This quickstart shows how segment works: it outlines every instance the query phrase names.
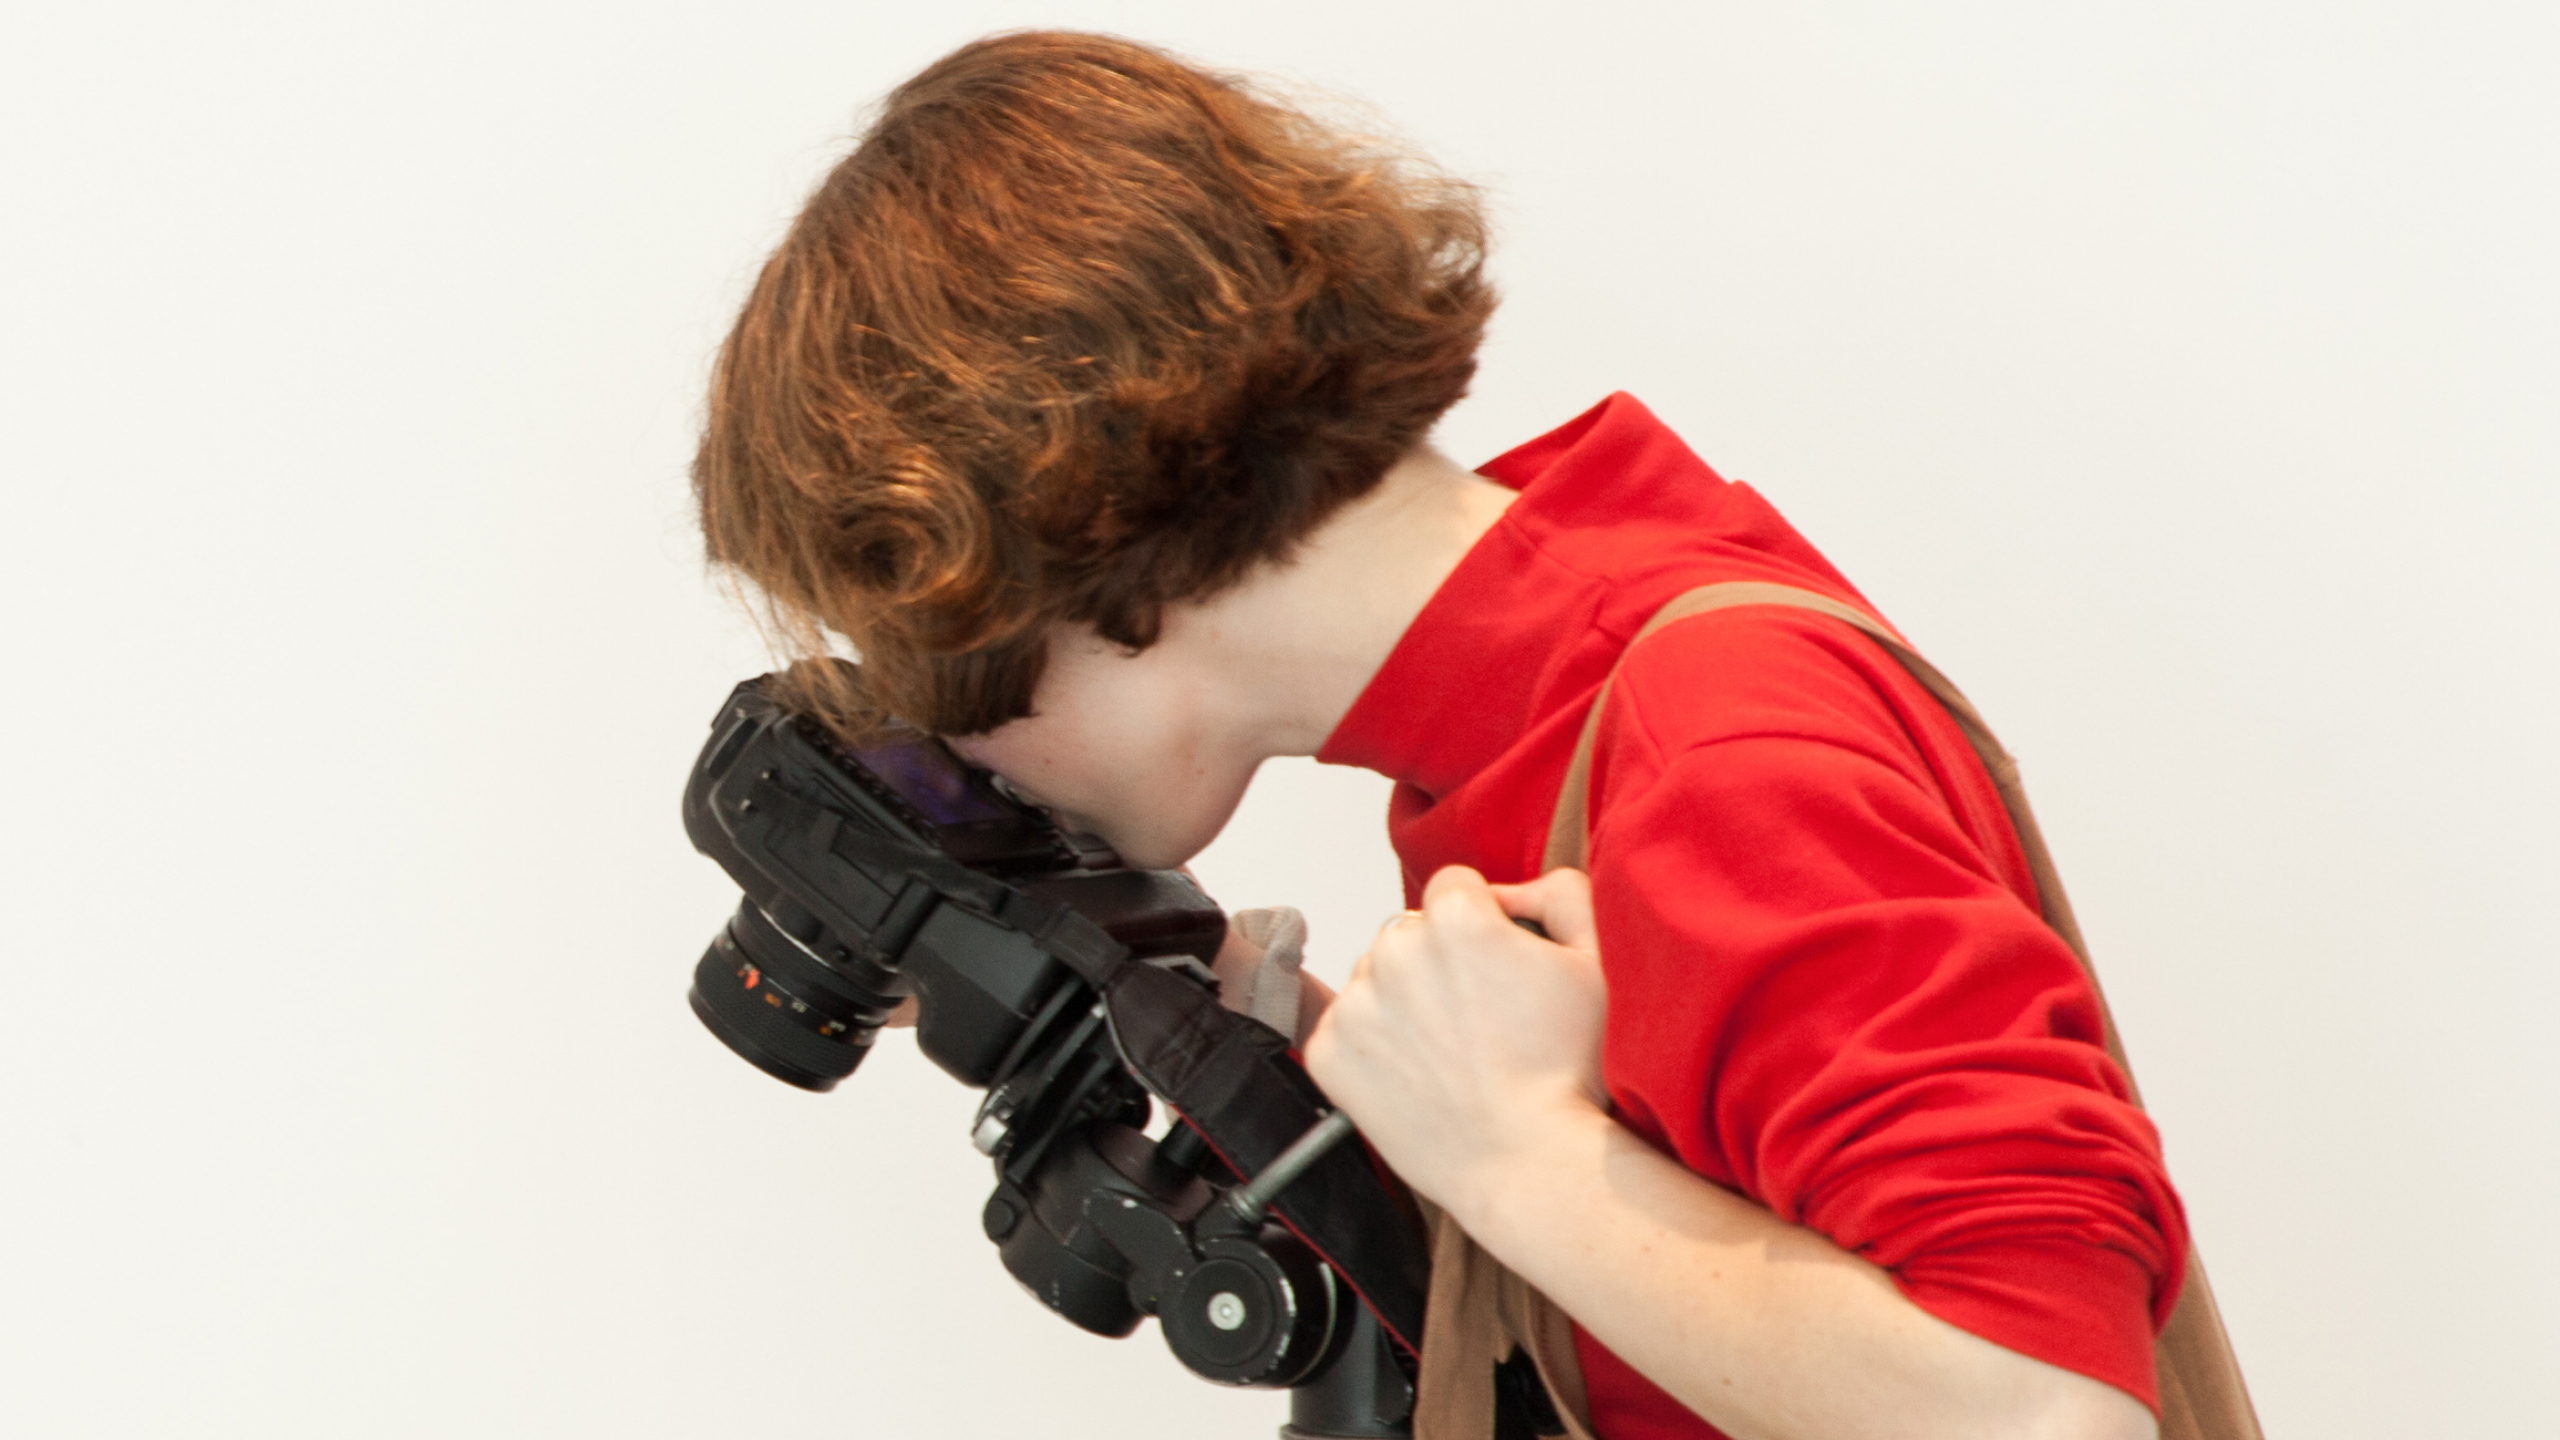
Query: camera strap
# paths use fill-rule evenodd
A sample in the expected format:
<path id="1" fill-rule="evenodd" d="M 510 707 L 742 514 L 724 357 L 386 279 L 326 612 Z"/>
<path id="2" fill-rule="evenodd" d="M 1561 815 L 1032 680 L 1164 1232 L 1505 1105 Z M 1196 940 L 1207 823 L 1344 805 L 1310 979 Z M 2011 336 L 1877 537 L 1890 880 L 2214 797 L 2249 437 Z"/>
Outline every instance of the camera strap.
<path id="1" fill-rule="evenodd" d="M 1202 1134 L 1219 1157 L 1241 1177 L 1258 1174 L 1330 1112 L 1330 1106 L 1290 1050 L 1290 1041 L 1271 1027 L 1221 1005 L 1214 993 L 1182 976 L 1137 961 L 1116 966 L 1100 988 L 1115 1043 L 1133 1075 Z M 1418 1353 L 1428 1285 L 1427 1243 L 1418 1218 L 1387 1185 L 1363 1146 L 1339 1145 L 1327 1151 L 1273 1199 L 1269 1208 L 1363 1298 L 1391 1338 L 1409 1353 Z"/>
<path id="2" fill-rule="evenodd" d="M 930 885 L 942 897 L 1018 931 L 1073 970 L 1100 994 L 1116 1049 L 1135 1078 L 1194 1127 L 1238 1176 L 1255 1176 L 1332 1110 L 1290 1050 L 1291 1040 L 1255 1018 L 1223 1008 L 1214 992 L 1181 974 L 1132 958 L 1128 949 L 1071 906 L 1050 905 L 942 855 L 864 832 L 817 806 L 779 795 L 768 803 L 804 808 L 818 848 L 873 871 L 904 872 Z M 1270 1203 L 1272 1212 L 1362 1297 L 1392 1339 L 1410 1354 L 1419 1354 L 1429 1275 L 1429 1244 L 1420 1219 L 1382 1177 L 1363 1146 L 1341 1145 L 1327 1151 Z"/>

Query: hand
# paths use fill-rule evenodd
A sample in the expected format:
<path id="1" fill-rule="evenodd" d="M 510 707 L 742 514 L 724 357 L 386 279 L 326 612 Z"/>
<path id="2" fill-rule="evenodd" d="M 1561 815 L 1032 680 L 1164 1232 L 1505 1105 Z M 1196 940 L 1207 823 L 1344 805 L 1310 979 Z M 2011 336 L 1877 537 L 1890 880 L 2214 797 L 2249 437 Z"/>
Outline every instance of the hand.
<path id="1" fill-rule="evenodd" d="M 1493 886 L 1473 869 L 1449 866 L 1431 878 L 1419 912 L 1409 912 L 1384 928 L 1304 1045 L 1305 1062 L 1316 1081 L 1408 1183 L 1463 1219 L 1483 1197 L 1498 1191 L 1504 1166 L 1537 1156 L 1559 1126 L 1579 1127 L 1606 1114 L 1599 1052 L 1606 1004 L 1587 876 L 1564 868 L 1523 885 Z M 1511 922 L 1515 918 L 1537 921 L 1552 938 L 1542 939 Z"/>

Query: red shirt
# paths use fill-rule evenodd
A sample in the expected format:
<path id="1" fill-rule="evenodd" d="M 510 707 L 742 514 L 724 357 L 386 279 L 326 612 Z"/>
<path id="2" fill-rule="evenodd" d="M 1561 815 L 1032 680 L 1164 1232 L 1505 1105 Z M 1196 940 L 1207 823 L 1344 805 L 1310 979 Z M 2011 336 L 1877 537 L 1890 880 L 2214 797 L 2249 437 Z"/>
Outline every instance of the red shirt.
<path id="1" fill-rule="evenodd" d="M 1691 1169 L 1885 1268 L 1917 1306 L 1976 1335 L 2156 1402 L 2152 1339 L 2180 1283 L 2187 1236 L 2153 1130 L 2100 1046 L 2097 1002 L 2071 953 L 2038 916 L 2033 881 L 1991 781 L 1942 707 L 1877 645 L 1842 624 L 1805 612 L 1757 606 L 1712 613 L 1669 627 L 1637 650 L 1612 688 L 1592 772 L 1590 865 L 1609 1001 L 1603 1069 L 1619 1120 Z M 1724 481 L 1633 398 L 1618 394 L 1564 427 L 1490 462 L 1482 473 L 1522 492 L 1428 603 L 1318 757 L 1396 779 L 1388 822 L 1410 897 L 1441 866 L 1465 863 L 1500 883 L 1532 877 L 1571 749 L 1598 688 L 1638 627 L 1679 593 L 1721 580 L 1776 580 L 1866 605 L 1841 575 L 1748 486 Z M 1609 1440 L 1715 1436 L 1717 1432 L 1585 1335 L 1579 1338 L 1596 1429 Z"/>

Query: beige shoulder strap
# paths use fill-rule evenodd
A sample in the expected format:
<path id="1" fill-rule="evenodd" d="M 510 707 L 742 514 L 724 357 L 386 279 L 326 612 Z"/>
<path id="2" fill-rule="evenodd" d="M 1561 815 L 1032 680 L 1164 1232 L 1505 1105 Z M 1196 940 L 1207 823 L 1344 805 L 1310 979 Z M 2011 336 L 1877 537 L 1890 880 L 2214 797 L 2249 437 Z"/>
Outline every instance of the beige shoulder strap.
<path id="1" fill-rule="evenodd" d="M 1492 1368 L 1518 1344 L 1534 1356 L 1572 1440 L 1594 1440 L 1570 1322 L 1553 1303 L 1494 1259 L 1436 1211 L 1429 1211 L 1434 1250 L 1415 1424 L 1416 1440 L 1487 1440 L 1493 1430 Z M 2094 989 L 2098 979 L 2012 759 L 1958 688 L 1881 620 L 1855 607 L 1808 590 L 1767 582 L 1734 582 L 1695 589 L 1666 604 L 1630 641 L 1628 652 L 1671 622 L 1716 610 L 1749 605 L 1777 605 L 1816 611 L 1867 633 L 1934 696 L 1954 719 L 1993 780 L 2030 866 L 2045 920 L 2074 952 Z M 2199 1256 L 2191 1248 L 2182 1295 L 2156 1345 L 2161 1407 L 2160 1440 L 2263 1440 Z M 1592 704 L 1571 759 L 1550 827 L 1542 869 L 1582 865 L 1586 857 L 1589 773 L 1614 669 Z M 2103 995 L 2098 994 L 2106 1048 L 2131 1083 L 2131 1074 Z"/>

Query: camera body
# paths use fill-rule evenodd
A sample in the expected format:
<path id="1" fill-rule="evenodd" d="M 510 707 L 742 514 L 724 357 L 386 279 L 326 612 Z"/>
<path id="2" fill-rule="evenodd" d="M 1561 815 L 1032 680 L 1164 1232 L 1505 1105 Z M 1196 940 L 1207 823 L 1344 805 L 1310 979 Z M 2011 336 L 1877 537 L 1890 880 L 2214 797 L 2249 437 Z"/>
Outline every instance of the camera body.
<path id="1" fill-rule="evenodd" d="M 860 1064 L 888 1011 L 911 993 L 920 999 L 919 1048 L 940 1067 L 970 1086 L 989 1086 L 1071 971 L 1032 937 L 1061 913 L 1081 917 L 1134 958 L 1190 962 L 1202 977 L 1225 932 L 1225 915 L 1184 874 L 1126 869 L 1098 840 L 1065 832 L 1040 811 L 1009 798 L 930 737 L 910 735 L 857 751 L 772 701 L 760 679 L 740 685 L 725 704 L 685 793 L 686 833 L 747 892 L 740 913 L 699 969 L 691 1003 L 717 1035 L 766 1072 L 804 1089 L 827 1090 Z"/>
<path id="2" fill-rule="evenodd" d="M 745 898 L 697 965 L 689 1003 L 712 1034 L 766 1073 L 807 1090 L 828 1090 L 858 1067 L 891 1010 L 915 996 L 918 1049 L 956 1079 L 985 1091 L 971 1138 L 997 1170 L 981 1223 L 1010 1273 L 1045 1304 L 1085 1330 L 1120 1337 L 1153 1313 L 1177 1358 L 1211 1380 L 1297 1389 L 1300 1435 L 1402 1436 L 1412 1393 L 1404 1362 L 1344 1274 L 1413 1340 L 1419 1314 L 1420 1238 L 1355 1152 L 1330 1156 L 1272 1207 L 1218 1203 L 1324 1111 L 1281 1037 L 1218 1006 L 1209 964 L 1226 934 L 1226 916 L 1186 874 L 1128 868 L 1098 839 L 1072 834 L 921 733 L 856 749 L 774 700 L 762 678 L 741 684 L 723 705 L 685 791 L 686 832 L 741 885 Z M 1146 1134 L 1158 1098 L 1175 1117 L 1159 1139 Z"/>

